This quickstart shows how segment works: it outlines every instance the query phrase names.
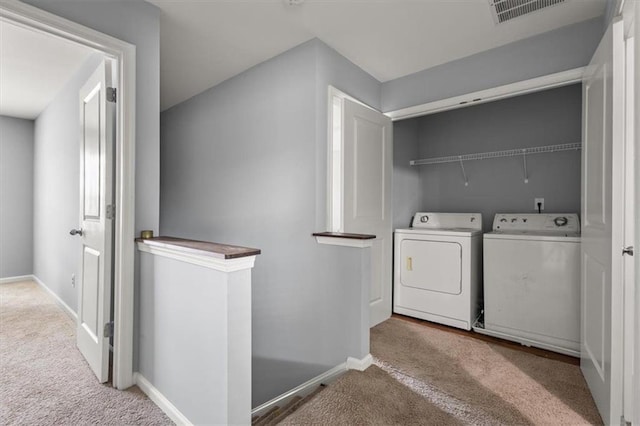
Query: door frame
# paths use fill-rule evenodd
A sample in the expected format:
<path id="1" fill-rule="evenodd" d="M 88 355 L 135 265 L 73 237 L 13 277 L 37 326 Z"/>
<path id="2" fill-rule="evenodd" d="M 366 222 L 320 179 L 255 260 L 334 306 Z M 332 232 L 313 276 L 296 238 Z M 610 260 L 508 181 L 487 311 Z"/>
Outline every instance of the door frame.
<path id="1" fill-rule="evenodd" d="M 636 401 L 640 400 L 640 338 L 637 331 L 640 330 L 640 255 L 638 254 L 640 238 L 640 210 L 639 206 L 640 202 L 640 184 L 636 184 L 635 189 L 635 209 L 636 214 L 635 233 L 635 302 L 635 325 L 636 329 L 634 347 L 634 362 L 633 394 Z M 634 67 L 635 81 L 640 82 L 640 6 L 636 1 L 633 8 L 629 13 L 633 13 L 635 45 L 634 59 L 635 63 Z M 635 154 L 635 182 L 640 182 L 640 120 L 636 119 L 634 124 Z M 637 86 L 634 92 L 634 107 L 636 114 L 640 109 L 640 91 Z M 632 419 L 628 419 L 634 424 L 640 424 L 640 407 L 635 407 Z"/>
<path id="2" fill-rule="evenodd" d="M 116 212 L 114 235 L 113 277 L 114 283 L 114 329 L 112 385 L 118 389 L 126 389 L 134 384 L 133 371 L 134 276 L 135 166 L 135 112 L 136 92 L 135 67 L 136 47 L 131 44 L 16 0 L 3 0 L 0 4 L 0 20 L 77 43 L 94 49 L 117 62 L 117 72 L 113 82 L 118 89 L 118 100 L 116 104 L 115 167 L 115 184 L 114 189 Z"/>

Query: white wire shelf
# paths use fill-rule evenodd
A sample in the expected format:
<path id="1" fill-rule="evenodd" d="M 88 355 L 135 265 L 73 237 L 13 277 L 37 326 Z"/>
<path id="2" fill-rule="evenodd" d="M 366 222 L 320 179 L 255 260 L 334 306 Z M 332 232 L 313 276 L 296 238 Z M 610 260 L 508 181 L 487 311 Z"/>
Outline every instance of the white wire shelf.
<path id="1" fill-rule="evenodd" d="M 466 161 L 505 157 L 511 157 L 521 155 L 537 154 L 581 149 L 582 145 L 581 143 L 571 143 L 565 144 L 516 149 L 490 152 L 469 154 L 430 158 L 410 161 L 410 165 L 414 166 Z"/>
<path id="2" fill-rule="evenodd" d="M 468 186 L 468 179 L 465 171 L 463 162 L 467 161 L 519 156 L 523 156 L 524 174 L 524 182 L 528 184 L 528 178 L 526 156 L 532 154 L 537 154 L 576 150 L 582 149 L 582 143 L 570 143 L 564 144 L 525 148 L 488 152 L 430 158 L 410 161 L 410 166 L 439 164 L 456 162 L 460 164 L 465 185 Z"/>

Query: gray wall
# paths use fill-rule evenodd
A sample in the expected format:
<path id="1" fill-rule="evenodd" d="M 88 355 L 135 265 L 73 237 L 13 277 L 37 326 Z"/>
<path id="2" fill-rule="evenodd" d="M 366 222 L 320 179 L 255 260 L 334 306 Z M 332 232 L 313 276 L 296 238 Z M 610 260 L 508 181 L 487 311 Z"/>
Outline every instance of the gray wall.
<path id="1" fill-rule="evenodd" d="M 142 0 L 114 1 L 92 0 L 24 0 L 27 3 L 135 45 L 136 49 L 136 144 L 135 226 L 136 232 L 143 229 L 158 230 L 159 220 L 159 112 L 160 108 L 159 95 L 159 52 L 160 12 L 158 8 Z"/>
<path id="2" fill-rule="evenodd" d="M 423 194 L 420 176 L 420 169 L 409 165 L 410 161 L 419 158 L 419 119 L 410 119 L 394 122 L 393 127 L 393 159 L 392 188 L 393 194 L 392 211 L 393 219 L 392 223 L 393 229 L 410 227 L 413 215 L 421 209 L 423 204 Z"/>
<path id="3" fill-rule="evenodd" d="M 33 274 L 33 180 L 34 121 L 4 116 L 0 116 L 0 278 Z"/>
<path id="4" fill-rule="evenodd" d="M 362 325 L 361 291 L 362 269 L 368 250 L 344 247 L 318 245 L 310 234 L 325 229 L 325 220 L 326 148 L 326 139 L 319 140 L 326 132 L 326 121 L 317 121 L 326 116 L 327 82 L 343 83 L 342 89 L 371 102 L 380 98 L 376 82 L 315 39 L 253 68 L 197 96 L 162 113 L 161 118 L 161 230 L 162 234 L 256 247 L 262 250 L 253 272 L 253 406 L 258 405 L 345 361 L 348 356 L 361 357 L 368 353 L 360 338 L 368 331 L 368 325 Z"/>
<path id="5" fill-rule="evenodd" d="M 79 226 L 79 168 L 80 164 L 79 117 L 79 90 L 96 68 L 102 59 L 102 55 L 94 54 L 76 72 L 54 99 L 35 121 L 34 172 L 34 202 L 33 227 L 35 236 L 34 247 L 33 273 L 72 309 L 77 311 L 77 290 L 71 284 L 71 274 L 77 275 L 81 250 L 81 238 L 69 236 L 69 230 Z"/>
<path id="6" fill-rule="evenodd" d="M 394 80 L 382 84 L 382 111 L 391 111 L 520 81 L 584 66 L 588 64 L 603 34 L 602 18 L 597 18 L 565 27 L 431 68 Z"/>
<path id="7" fill-rule="evenodd" d="M 422 211 L 479 212 L 483 214 L 484 231 L 490 231 L 493 217 L 498 212 L 534 212 L 534 197 L 545 197 L 545 212 L 559 212 L 578 213 L 580 209 L 580 151 L 563 152 L 531 155 L 527 157 L 529 183 L 524 183 L 522 156 L 464 162 L 470 186 L 465 186 L 460 167 L 457 163 L 418 166 L 422 191 Z M 527 95 L 412 119 L 418 125 L 418 158 L 426 158 L 559 144 L 581 142 L 582 85 L 578 84 Z M 413 202 L 412 196 L 398 201 L 400 205 Z M 395 146 L 395 153 L 404 149 L 400 146 Z"/>
<path id="8" fill-rule="evenodd" d="M 606 31 L 607 28 L 612 19 L 615 15 L 617 7 L 621 0 L 606 0 L 606 5 L 604 14 L 602 18 L 603 32 Z"/>

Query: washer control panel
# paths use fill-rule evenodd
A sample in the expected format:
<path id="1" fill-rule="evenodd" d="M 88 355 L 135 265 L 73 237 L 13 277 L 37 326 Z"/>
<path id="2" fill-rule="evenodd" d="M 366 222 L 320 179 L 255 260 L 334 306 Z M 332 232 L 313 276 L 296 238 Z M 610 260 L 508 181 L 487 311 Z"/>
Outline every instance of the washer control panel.
<path id="1" fill-rule="evenodd" d="M 459 213 L 419 212 L 414 215 L 412 223 L 412 227 L 416 228 L 439 229 L 459 229 L 482 230 L 482 217 L 480 213 Z"/>
<path id="2" fill-rule="evenodd" d="M 568 233 L 580 233 L 580 224 L 578 214 L 573 213 L 535 214 L 523 214 L 499 213 L 495 215 L 493 225 L 493 231 L 508 232 L 532 232 L 557 233 L 561 234 Z"/>

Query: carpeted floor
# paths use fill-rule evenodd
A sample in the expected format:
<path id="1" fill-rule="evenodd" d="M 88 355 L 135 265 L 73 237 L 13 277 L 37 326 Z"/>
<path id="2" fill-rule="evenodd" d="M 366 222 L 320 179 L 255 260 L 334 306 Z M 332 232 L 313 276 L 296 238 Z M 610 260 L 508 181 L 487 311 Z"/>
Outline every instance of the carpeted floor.
<path id="1" fill-rule="evenodd" d="M 391 318 L 371 330 L 371 350 L 376 362 L 364 372 L 351 371 L 344 375 L 283 421 L 282 425 L 324 424 L 339 425 L 452 425 L 456 424 L 565 425 L 603 424 L 578 366 L 542 357 L 396 318 Z"/>
<path id="2" fill-rule="evenodd" d="M 98 424 L 121 425 L 172 425 L 171 420 L 135 386 L 123 392 L 99 383 L 75 346 L 75 324 L 42 288 L 32 282 L 0 284 L 0 425 L 75 425 Z"/>

